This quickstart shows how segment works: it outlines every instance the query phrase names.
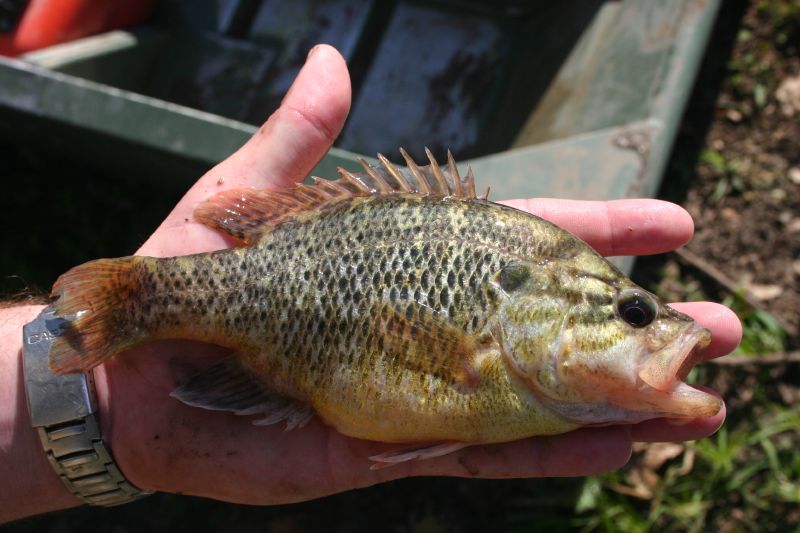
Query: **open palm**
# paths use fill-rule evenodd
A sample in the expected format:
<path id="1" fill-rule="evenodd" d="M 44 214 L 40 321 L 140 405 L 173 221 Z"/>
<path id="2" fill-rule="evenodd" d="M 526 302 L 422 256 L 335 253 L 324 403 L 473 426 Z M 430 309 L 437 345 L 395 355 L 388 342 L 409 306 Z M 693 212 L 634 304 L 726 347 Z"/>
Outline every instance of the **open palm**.
<path id="1" fill-rule="evenodd" d="M 379 471 L 370 470 L 368 457 L 398 447 L 345 437 L 315 419 L 304 428 L 284 433 L 282 425 L 254 427 L 249 419 L 185 406 L 168 395 L 189 374 L 210 365 L 224 353 L 220 347 L 182 341 L 159 341 L 129 352 L 95 369 L 104 430 L 122 470 L 134 484 L 144 489 L 186 493 L 237 502 L 266 504 L 299 501 L 396 478 L 417 475 L 511 477 L 585 475 L 619 467 L 628 460 L 632 441 L 695 439 L 712 433 L 724 420 L 724 409 L 716 416 L 678 425 L 666 420 L 653 420 L 634 426 L 584 429 L 553 437 L 532 438 L 507 444 L 471 447 L 438 459 L 409 462 Z M 137 254 L 155 256 L 175 256 L 229 247 L 232 241 L 193 220 L 194 207 L 211 195 L 233 187 L 281 188 L 301 181 L 329 149 L 343 125 L 350 106 L 350 83 L 345 63 L 333 48 L 321 46 L 314 49 L 281 107 L 241 149 L 199 179 Z M 544 217 L 575 233 L 605 255 L 660 253 L 682 245 L 692 236 L 693 226 L 689 215 L 678 206 L 654 200 L 626 200 L 610 202 L 584 202 L 540 199 L 505 202 Z M 741 331 L 738 319 L 724 307 L 708 303 L 674 305 L 712 331 L 714 340 L 700 357 L 708 359 L 725 353 L 737 345 Z"/>

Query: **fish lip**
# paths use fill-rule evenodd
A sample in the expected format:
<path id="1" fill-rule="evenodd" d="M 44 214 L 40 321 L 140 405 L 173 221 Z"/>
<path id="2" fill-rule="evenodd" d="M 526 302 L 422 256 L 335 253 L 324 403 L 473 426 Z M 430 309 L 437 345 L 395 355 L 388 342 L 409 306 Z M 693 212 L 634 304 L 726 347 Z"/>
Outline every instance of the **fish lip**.
<path id="1" fill-rule="evenodd" d="M 680 382 L 684 380 L 696 362 L 696 354 L 710 344 L 711 338 L 709 330 L 699 327 L 695 322 L 688 325 L 681 334 L 676 342 L 671 343 L 657 352 L 651 353 L 642 364 L 638 372 L 639 380 L 648 386 L 663 392 L 669 392 Z"/>
<path id="2" fill-rule="evenodd" d="M 711 335 L 709 331 L 693 323 L 686 328 L 677 341 L 672 343 L 663 349 L 650 355 L 639 371 L 641 399 L 650 405 L 651 412 L 663 417 L 686 419 L 715 416 L 722 409 L 723 403 L 717 396 L 691 386 L 683 381 L 697 361 L 697 353 L 711 343 Z"/>
<path id="3" fill-rule="evenodd" d="M 710 345 L 711 339 L 711 334 L 708 329 L 702 328 L 693 323 L 693 330 L 688 340 L 691 344 L 688 347 L 682 362 L 676 373 L 676 380 L 684 381 L 697 361 L 697 354 Z"/>

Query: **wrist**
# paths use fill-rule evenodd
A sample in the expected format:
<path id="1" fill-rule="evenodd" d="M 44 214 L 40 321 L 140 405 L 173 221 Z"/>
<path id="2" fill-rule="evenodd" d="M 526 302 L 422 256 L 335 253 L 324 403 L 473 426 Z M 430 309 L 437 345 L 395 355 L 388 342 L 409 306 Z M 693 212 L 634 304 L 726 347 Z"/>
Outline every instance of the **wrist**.
<path id="1" fill-rule="evenodd" d="M 48 462 L 36 430 L 31 426 L 24 386 L 21 355 L 22 341 L 22 326 L 36 317 L 44 306 L 25 305 L 0 309 L 0 523 L 32 515 L 80 505 L 80 501 L 69 492 Z"/>
<path id="2" fill-rule="evenodd" d="M 213 495 L 220 482 L 217 476 L 205 476 L 220 449 L 228 440 L 229 426 L 250 428 L 249 420 L 229 420 L 221 430 L 216 421 L 209 424 L 209 412 L 185 406 L 169 396 L 170 392 L 189 376 L 218 360 L 226 351 L 209 344 L 166 340 L 145 344 L 120 355 L 95 368 L 95 381 L 98 399 L 99 416 L 104 439 L 109 443 L 115 460 L 121 471 L 132 484 L 143 490 L 182 493 L 206 496 Z M 190 363 L 185 357 L 191 353 Z M 199 458 L 204 464 L 198 466 Z"/>
<path id="3" fill-rule="evenodd" d="M 126 402 L 123 397 L 127 392 L 121 390 L 126 386 L 113 379 L 113 368 L 117 361 L 110 361 L 94 368 L 94 378 L 97 401 L 98 417 L 103 439 L 109 446 L 112 455 L 123 476 L 134 486 L 143 491 L 151 491 L 156 490 L 148 476 L 152 470 L 143 463 L 141 455 L 136 452 L 140 447 L 141 433 L 144 429 L 142 424 L 137 421 L 139 414 L 127 412 Z M 113 394 L 117 392 L 115 400 Z"/>
<path id="4" fill-rule="evenodd" d="M 134 349 L 139 353 L 122 354 L 94 368 L 94 378 L 97 397 L 98 416 L 103 438 L 109 445 L 115 461 L 121 472 L 131 484 L 143 491 L 169 491 L 173 489 L 164 483 L 170 477 L 167 466 L 161 458 L 165 451 L 160 441 L 163 435 L 166 441 L 169 424 L 162 423 L 169 405 L 168 391 L 154 383 L 148 368 L 144 369 L 130 365 L 140 357 L 148 358 L 148 352 L 159 352 L 157 346 L 145 346 Z"/>

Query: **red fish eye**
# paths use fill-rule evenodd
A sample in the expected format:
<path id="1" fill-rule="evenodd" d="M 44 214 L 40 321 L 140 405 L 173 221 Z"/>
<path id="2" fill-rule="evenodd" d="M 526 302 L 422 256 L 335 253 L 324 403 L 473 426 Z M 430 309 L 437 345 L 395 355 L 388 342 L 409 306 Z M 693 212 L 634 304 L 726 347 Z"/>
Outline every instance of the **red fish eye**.
<path id="1" fill-rule="evenodd" d="M 629 325 L 638 328 L 644 327 L 650 324 L 654 319 L 657 312 L 657 308 L 655 302 L 647 295 L 642 292 L 633 290 L 623 292 L 619 297 L 617 306 L 619 314 Z"/>

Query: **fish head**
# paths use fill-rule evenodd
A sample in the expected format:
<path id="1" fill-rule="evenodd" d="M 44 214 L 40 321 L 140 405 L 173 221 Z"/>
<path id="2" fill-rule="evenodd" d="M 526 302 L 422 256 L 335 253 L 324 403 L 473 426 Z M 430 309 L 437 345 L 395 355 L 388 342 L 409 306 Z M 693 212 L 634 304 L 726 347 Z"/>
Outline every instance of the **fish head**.
<path id="1" fill-rule="evenodd" d="M 540 267 L 537 274 L 532 274 L 536 267 L 519 263 L 504 268 L 493 281 L 498 297 L 498 319 L 494 326 L 494 335 L 507 362 L 516 376 L 532 390 L 537 399 L 566 418 L 582 425 L 604 425 L 616 423 L 633 423 L 657 417 L 690 418 L 713 416 L 721 409 L 722 403 L 717 397 L 686 384 L 684 380 L 696 361 L 697 353 L 711 342 L 711 333 L 688 316 L 670 307 L 620 274 L 614 277 L 586 275 L 564 277 Z"/>

